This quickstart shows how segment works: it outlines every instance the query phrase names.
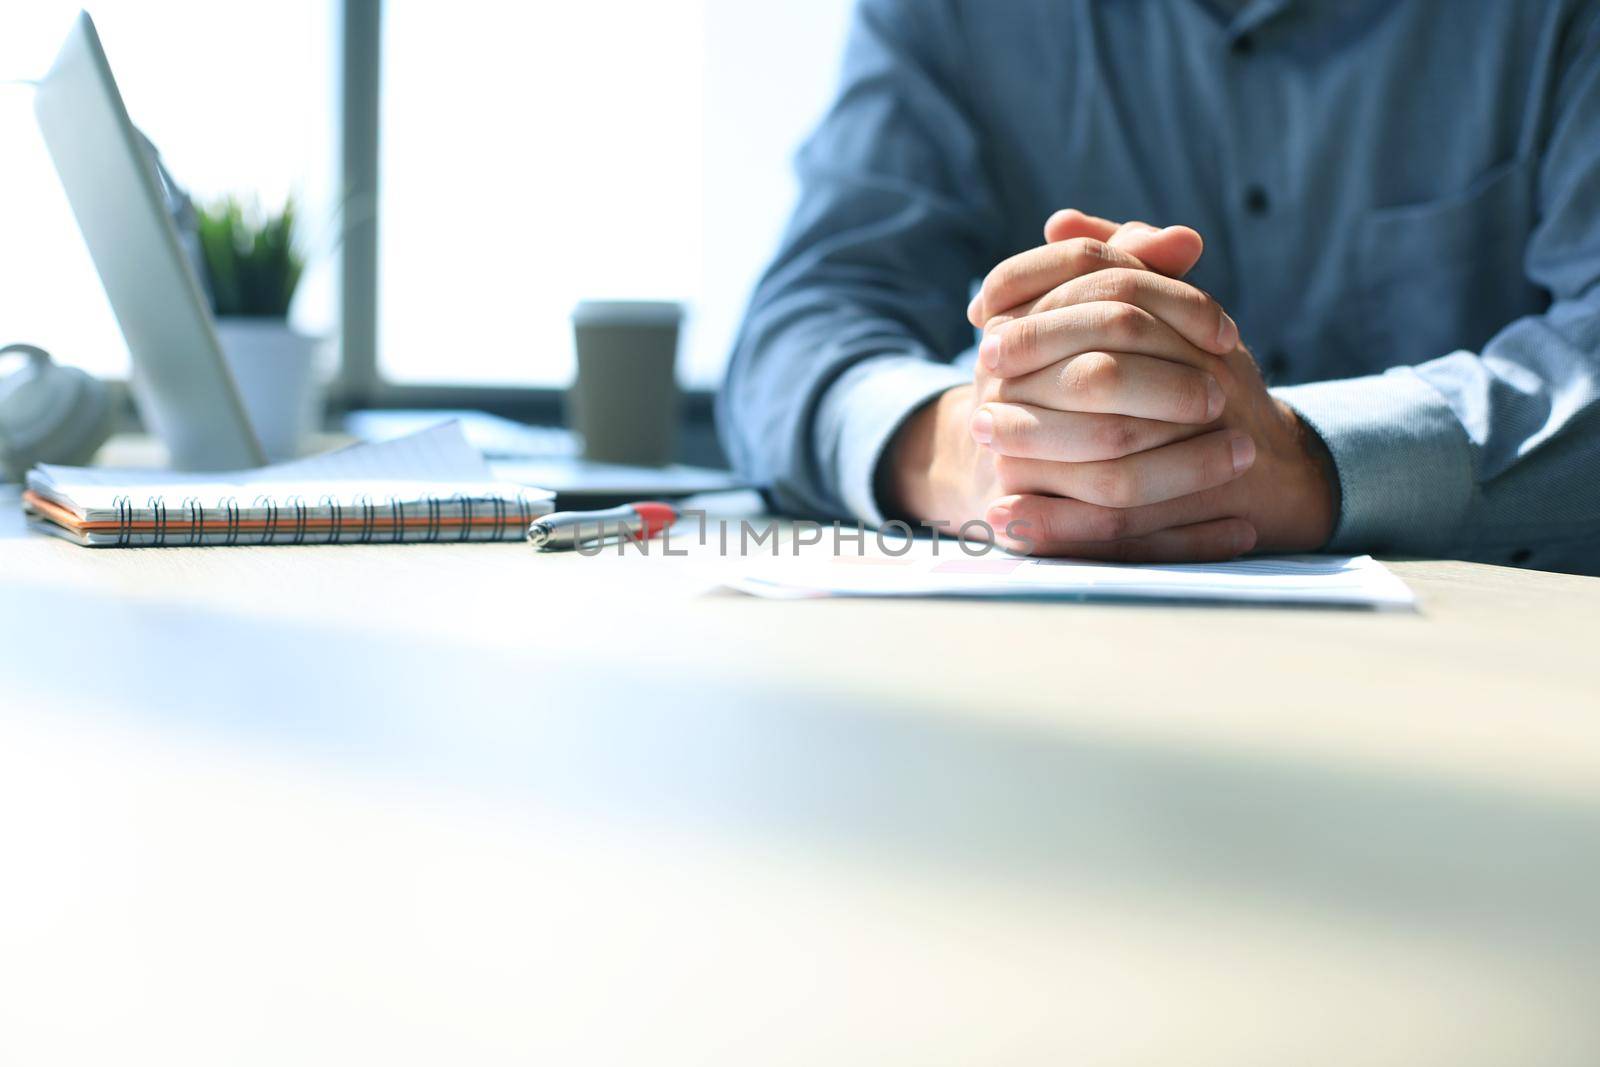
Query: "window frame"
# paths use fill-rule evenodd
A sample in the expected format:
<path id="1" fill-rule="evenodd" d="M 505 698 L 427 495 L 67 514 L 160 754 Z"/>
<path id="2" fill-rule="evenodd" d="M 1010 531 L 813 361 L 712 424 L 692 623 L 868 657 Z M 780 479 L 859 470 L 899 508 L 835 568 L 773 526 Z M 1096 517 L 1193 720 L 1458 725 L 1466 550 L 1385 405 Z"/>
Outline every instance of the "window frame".
<path id="1" fill-rule="evenodd" d="M 377 208 L 382 192 L 380 164 L 383 16 L 384 0 L 338 0 L 340 39 L 337 48 L 339 186 L 347 203 L 366 204 L 369 209 L 355 213 L 343 234 L 339 252 L 337 305 L 340 359 L 331 402 L 339 409 L 373 408 L 476 409 L 531 423 L 560 424 L 564 419 L 564 389 L 543 386 L 422 384 L 387 381 L 379 371 L 377 346 L 379 246 L 382 238 Z M 684 389 L 683 418 L 690 427 L 710 429 L 716 391 L 703 388 Z"/>

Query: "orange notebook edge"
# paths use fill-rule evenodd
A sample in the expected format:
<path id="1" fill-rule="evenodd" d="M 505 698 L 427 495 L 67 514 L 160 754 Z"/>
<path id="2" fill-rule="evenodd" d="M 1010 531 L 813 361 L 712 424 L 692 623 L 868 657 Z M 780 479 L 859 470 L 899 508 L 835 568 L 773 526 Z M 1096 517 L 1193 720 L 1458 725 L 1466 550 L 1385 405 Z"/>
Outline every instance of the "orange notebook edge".
<path id="1" fill-rule="evenodd" d="M 199 526 L 200 532 L 264 531 L 270 529 L 326 532 L 336 527 L 356 529 L 393 530 L 396 524 L 386 503 L 374 508 L 370 518 L 357 509 L 346 508 L 341 519 L 308 517 L 303 523 L 280 515 L 276 521 L 264 519 L 229 521 L 225 516 L 213 519 L 212 514 L 223 514 L 217 509 L 208 509 Z M 193 526 L 186 511 L 180 511 L 161 522 L 151 519 L 138 519 L 125 523 L 119 520 L 89 522 L 69 508 L 28 488 L 21 494 L 24 505 L 49 521 L 74 532 L 154 531 L 160 529 L 171 533 L 192 532 Z M 482 513 L 474 513 L 469 522 L 465 516 L 401 515 L 400 529 L 458 529 L 465 525 L 476 528 L 504 525 L 506 515 L 515 510 L 516 504 L 508 504 L 505 510 L 489 507 Z"/>

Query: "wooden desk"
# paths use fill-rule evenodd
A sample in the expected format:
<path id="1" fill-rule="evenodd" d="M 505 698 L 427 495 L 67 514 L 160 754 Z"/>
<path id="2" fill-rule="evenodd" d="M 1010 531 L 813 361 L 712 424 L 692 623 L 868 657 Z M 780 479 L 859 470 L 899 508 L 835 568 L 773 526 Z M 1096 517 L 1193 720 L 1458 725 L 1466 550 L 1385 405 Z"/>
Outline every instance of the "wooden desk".
<path id="1" fill-rule="evenodd" d="M 1600 1063 L 1600 580 L 1440 562 L 1394 564 L 1423 600 L 1420 615 L 980 603 L 761 602 L 714 590 L 716 561 L 534 555 L 522 545 L 91 551 L 23 532 L 11 497 L 0 501 L 0 1062 L 667 1064 L 1585 1064 Z"/>

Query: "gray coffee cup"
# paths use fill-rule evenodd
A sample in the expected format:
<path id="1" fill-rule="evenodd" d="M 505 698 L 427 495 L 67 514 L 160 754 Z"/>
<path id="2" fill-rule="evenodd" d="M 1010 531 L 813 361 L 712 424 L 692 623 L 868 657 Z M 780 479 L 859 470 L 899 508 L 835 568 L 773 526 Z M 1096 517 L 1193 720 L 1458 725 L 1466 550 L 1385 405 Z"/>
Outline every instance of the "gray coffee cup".
<path id="1" fill-rule="evenodd" d="M 683 308 L 678 303 L 634 301 L 583 301 L 572 311 L 577 361 L 577 376 L 567 395 L 568 424 L 584 438 L 583 457 L 595 461 L 639 465 L 664 465 L 673 461 L 680 413 L 675 367 Z"/>

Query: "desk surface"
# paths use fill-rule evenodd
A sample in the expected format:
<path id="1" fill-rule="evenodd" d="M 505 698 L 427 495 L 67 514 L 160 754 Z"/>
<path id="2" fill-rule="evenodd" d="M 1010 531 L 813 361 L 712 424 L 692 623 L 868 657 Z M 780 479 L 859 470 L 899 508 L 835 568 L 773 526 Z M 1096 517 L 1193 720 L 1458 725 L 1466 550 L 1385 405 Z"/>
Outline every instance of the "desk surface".
<path id="1" fill-rule="evenodd" d="M 0 1061 L 127 1062 L 129 1049 L 161 1049 L 163 1062 L 1142 1063 L 1589 1064 L 1600 1061 L 1600 580 L 1443 562 L 1393 563 L 1422 599 L 1420 614 L 949 602 L 762 602 L 715 590 L 716 560 L 537 555 L 518 545 L 91 551 L 23 532 L 11 501 L 0 499 L 1 708 L 0 927 Z"/>

